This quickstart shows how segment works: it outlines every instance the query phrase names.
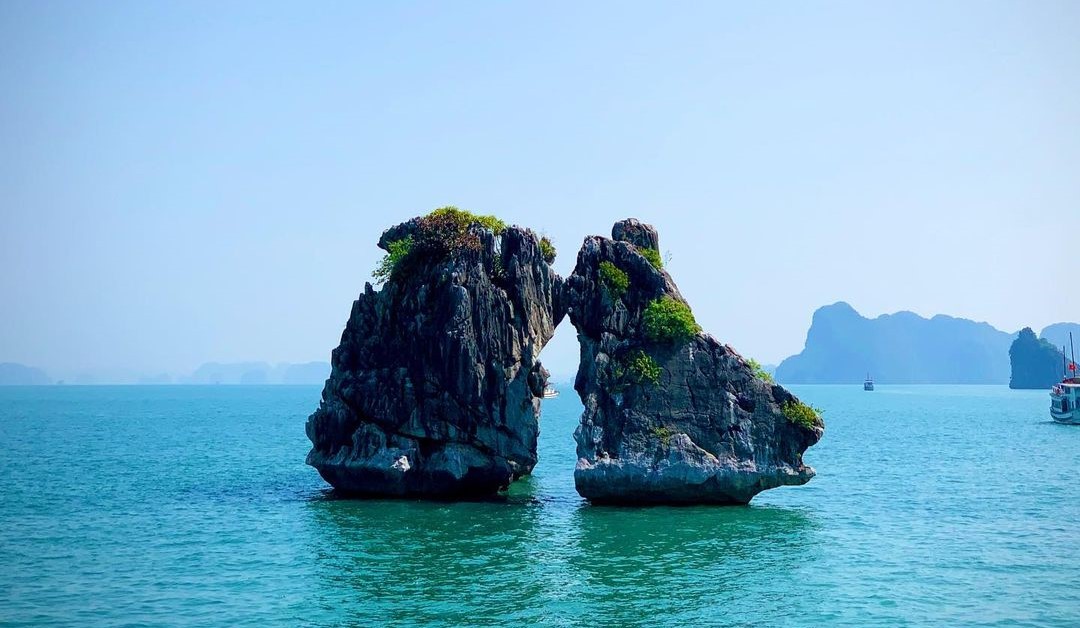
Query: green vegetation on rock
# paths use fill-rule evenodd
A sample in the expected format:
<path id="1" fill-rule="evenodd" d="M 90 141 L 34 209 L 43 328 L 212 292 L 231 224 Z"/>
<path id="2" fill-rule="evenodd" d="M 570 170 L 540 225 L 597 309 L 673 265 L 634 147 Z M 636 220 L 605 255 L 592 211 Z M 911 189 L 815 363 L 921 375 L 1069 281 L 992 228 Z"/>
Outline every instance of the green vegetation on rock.
<path id="1" fill-rule="evenodd" d="M 665 296 L 649 303 L 643 314 L 643 327 L 646 337 L 653 342 L 680 344 L 689 340 L 701 332 L 701 327 L 697 323 L 688 305 L 670 296 Z"/>
<path id="2" fill-rule="evenodd" d="M 380 261 L 374 272 L 372 274 L 377 284 L 381 284 L 390 279 L 403 260 L 409 255 L 413 247 L 414 242 L 412 236 L 407 236 L 405 238 L 388 243 L 388 252 Z"/>
<path id="3" fill-rule="evenodd" d="M 676 434 L 673 430 L 666 426 L 659 426 L 651 429 L 651 433 L 665 445 L 669 445 L 671 437 Z"/>
<path id="4" fill-rule="evenodd" d="M 662 373 L 662 369 L 653 358 L 642 350 L 637 350 L 629 355 L 625 363 L 625 373 L 638 384 L 648 382 L 654 384 L 658 383 Z"/>
<path id="5" fill-rule="evenodd" d="M 765 370 L 757 360 L 750 358 L 747 363 L 755 377 L 763 380 L 769 383 L 773 383 L 773 376 Z"/>
<path id="6" fill-rule="evenodd" d="M 601 282 L 613 299 L 619 298 L 626 292 L 629 287 L 629 277 L 626 272 L 620 269 L 613 263 L 609 261 L 604 261 L 599 264 L 599 271 Z"/>
<path id="7" fill-rule="evenodd" d="M 663 268 L 663 262 L 660 253 L 657 249 L 641 247 L 637 249 L 639 253 L 649 261 L 652 266 L 659 270 Z"/>
<path id="8" fill-rule="evenodd" d="M 473 224 L 477 224 L 492 231 L 499 236 L 507 227 L 507 223 L 492 215 L 480 215 L 452 206 L 446 206 L 437 209 L 428 214 L 425 219 L 447 220 L 455 224 L 460 230 L 466 230 Z"/>
<path id="9" fill-rule="evenodd" d="M 791 422 L 807 429 L 813 429 L 820 420 L 820 413 L 821 411 L 802 402 L 788 401 L 782 407 L 782 412 L 787 419 Z"/>
<path id="10" fill-rule="evenodd" d="M 455 253 L 462 251 L 479 251 L 481 244 L 479 236 L 470 229 L 474 225 L 487 229 L 499 236 L 507 227 L 506 222 L 489 215 L 479 215 L 451 206 L 447 206 L 435 210 L 416 220 L 415 234 L 386 244 L 388 251 L 373 273 L 376 283 L 407 278 L 415 268 L 426 263 L 438 263 Z"/>
<path id="11" fill-rule="evenodd" d="M 542 256 L 546 263 L 551 264 L 555 261 L 557 253 L 553 244 L 549 238 L 545 236 L 541 237 L 539 244 Z"/>

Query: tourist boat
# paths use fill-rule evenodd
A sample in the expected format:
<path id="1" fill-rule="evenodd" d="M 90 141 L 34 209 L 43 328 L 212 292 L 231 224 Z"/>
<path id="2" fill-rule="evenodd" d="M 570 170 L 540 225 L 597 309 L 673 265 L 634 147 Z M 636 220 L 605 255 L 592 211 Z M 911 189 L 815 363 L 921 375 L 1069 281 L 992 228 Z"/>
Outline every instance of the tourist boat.
<path id="1" fill-rule="evenodd" d="M 872 379 L 868 373 L 864 382 L 863 387 L 864 391 L 874 391 L 874 383 Z"/>
<path id="2" fill-rule="evenodd" d="M 1080 377 L 1071 377 L 1064 380 L 1060 383 L 1053 386 L 1050 393 L 1051 401 L 1050 413 L 1054 421 L 1065 424 L 1080 424 L 1080 411 L 1076 408 L 1080 398 Z"/>
<path id="3" fill-rule="evenodd" d="M 1063 377 L 1062 382 L 1053 386 L 1050 392 L 1051 403 L 1050 414 L 1054 421 L 1064 424 L 1080 424 L 1080 412 L 1076 406 L 1080 401 L 1080 379 L 1077 375 L 1077 366 L 1075 360 L 1075 351 L 1073 347 L 1072 335 L 1070 332 L 1070 351 L 1072 357 L 1066 366 L 1064 347 L 1062 352 L 1063 364 Z"/>
<path id="4" fill-rule="evenodd" d="M 549 385 L 544 388 L 543 394 L 543 398 L 546 399 L 554 398 L 559 396 L 559 391 Z"/>

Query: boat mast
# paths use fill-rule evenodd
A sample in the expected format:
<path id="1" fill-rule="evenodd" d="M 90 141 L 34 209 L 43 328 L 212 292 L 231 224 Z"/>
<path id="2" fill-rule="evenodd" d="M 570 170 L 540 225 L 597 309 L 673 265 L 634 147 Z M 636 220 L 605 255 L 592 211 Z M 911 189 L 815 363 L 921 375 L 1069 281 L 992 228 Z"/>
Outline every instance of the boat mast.
<path id="1" fill-rule="evenodd" d="M 1075 370 L 1076 366 L 1075 349 L 1073 343 L 1073 338 L 1071 330 L 1069 334 L 1070 341 L 1070 345 L 1071 359 L 1073 371 L 1072 370 L 1073 376 L 1077 375 Z"/>

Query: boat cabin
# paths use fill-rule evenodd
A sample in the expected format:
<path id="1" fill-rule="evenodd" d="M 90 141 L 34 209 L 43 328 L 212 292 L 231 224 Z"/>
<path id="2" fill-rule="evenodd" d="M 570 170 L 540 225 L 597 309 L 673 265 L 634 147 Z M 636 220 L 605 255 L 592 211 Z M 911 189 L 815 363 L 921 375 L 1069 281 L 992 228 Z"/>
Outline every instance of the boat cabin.
<path id="1" fill-rule="evenodd" d="M 1051 401 L 1051 415 L 1057 422 L 1073 422 L 1080 421 L 1080 412 L 1077 407 L 1080 403 L 1080 378 L 1066 378 L 1060 383 L 1053 386 L 1050 393 Z"/>

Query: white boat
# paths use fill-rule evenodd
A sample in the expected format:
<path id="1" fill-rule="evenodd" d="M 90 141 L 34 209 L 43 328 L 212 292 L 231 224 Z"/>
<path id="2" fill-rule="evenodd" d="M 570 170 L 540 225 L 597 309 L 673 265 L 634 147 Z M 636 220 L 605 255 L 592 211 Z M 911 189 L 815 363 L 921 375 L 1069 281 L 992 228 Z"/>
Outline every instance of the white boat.
<path id="1" fill-rule="evenodd" d="M 863 387 L 864 391 L 874 391 L 874 383 L 868 372 L 866 379 L 864 381 Z"/>
<path id="2" fill-rule="evenodd" d="M 1050 414 L 1054 421 L 1064 424 L 1080 424 L 1080 412 L 1077 407 L 1080 402 L 1080 379 L 1077 375 L 1077 366 L 1075 360 L 1075 350 L 1071 348 L 1072 359 L 1066 365 L 1064 347 L 1062 353 L 1063 365 L 1063 377 L 1062 382 L 1054 385 L 1050 392 L 1051 403 Z M 1070 332 L 1070 347 L 1072 344 L 1072 336 Z"/>
<path id="3" fill-rule="evenodd" d="M 1051 401 L 1050 413 L 1054 421 L 1065 424 L 1080 424 L 1080 411 L 1076 408 L 1080 398 L 1080 378 L 1073 377 L 1053 386 L 1050 393 Z"/>
<path id="4" fill-rule="evenodd" d="M 543 392 L 543 398 L 546 399 L 554 398 L 559 396 L 559 391 L 549 385 L 550 386 L 546 386 Z"/>

